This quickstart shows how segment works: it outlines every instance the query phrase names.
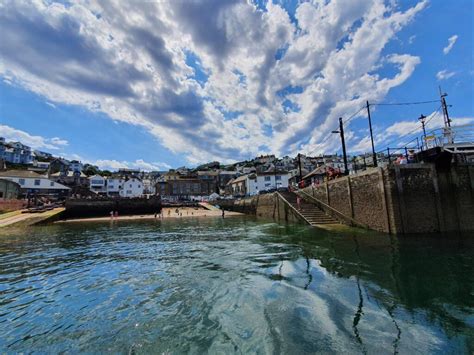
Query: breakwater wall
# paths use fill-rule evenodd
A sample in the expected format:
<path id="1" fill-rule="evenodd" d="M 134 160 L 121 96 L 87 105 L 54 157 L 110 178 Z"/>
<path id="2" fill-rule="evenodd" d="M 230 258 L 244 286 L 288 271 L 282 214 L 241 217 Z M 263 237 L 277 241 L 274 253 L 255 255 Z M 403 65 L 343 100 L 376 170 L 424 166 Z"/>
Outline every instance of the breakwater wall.
<path id="1" fill-rule="evenodd" d="M 397 234 L 463 231 L 474 230 L 474 172 L 474 164 L 459 164 L 451 166 L 449 170 L 438 170 L 434 164 L 409 164 L 382 168 L 374 168 L 361 173 L 341 178 L 314 187 L 308 187 L 302 190 L 311 195 L 342 213 L 375 230 Z"/>
<path id="2" fill-rule="evenodd" d="M 412 164 L 370 169 L 360 173 L 344 177 L 318 185 L 304 188 L 304 192 L 336 210 L 342 214 L 371 229 L 388 233 L 400 234 L 474 231 L 474 164 L 456 164 L 445 170 L 437 169 L 434 164 Z M 283 204 L 275 194 L 267 194 L 239 200 L 230 200 L 222 203 L 223 208 L 279 220 L 294 221 L 298 220 L 291 209 Z"/>
<path id="3" fill-rule="evenodd" d="M 262 218 L 271 219 L 275 219 L 279 221 L 296 222 L 301 221 L 301 217 L 279 198 L 277 194 L 272 193 L 270 194 L 258 195 L 237 200 L 220 200 L 216 203 L 222 208 L 226 210 L 255 215 Z"/>
<path id="4" fill-rule="evenodd" d="M 147 199 L 143 198 L 114 198 L 92 199 L 70 199 L 66 201 L 64 214 L 62 215 L 66 218 L 91 217 L 109 216 L 111 211 L 117 211 L 121 215 L 153 214 L 161 212 L 161 199 L 152 197 Z"/>

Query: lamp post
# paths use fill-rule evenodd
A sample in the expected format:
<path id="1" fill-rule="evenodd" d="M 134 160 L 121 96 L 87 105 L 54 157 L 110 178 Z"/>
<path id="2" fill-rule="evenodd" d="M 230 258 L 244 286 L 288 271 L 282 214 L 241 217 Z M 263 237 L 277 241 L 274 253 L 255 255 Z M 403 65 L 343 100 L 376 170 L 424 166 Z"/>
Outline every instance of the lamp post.
<path id="1" fill-rule="evenodd" d="M 339 120 L 339 131 L 337 130 L 331 132 L 334 133 L 340 133 L 342 147 L 344 164 L 344 170 L 345 168 L 344 174 L 347 175 L 349 174 L 347 159 L 345 142 L 343 126 L 342 117 L 340 117 Z"/>
<path id="2" fill-rule="evenodd" d="M 426 116 L 422 114 L 421 114 L 419 118 L 418 118 L 420 121 L 422 125 L 423 133 L 425 140 L 426 142 L 426 135 L 425 122 Z"/>

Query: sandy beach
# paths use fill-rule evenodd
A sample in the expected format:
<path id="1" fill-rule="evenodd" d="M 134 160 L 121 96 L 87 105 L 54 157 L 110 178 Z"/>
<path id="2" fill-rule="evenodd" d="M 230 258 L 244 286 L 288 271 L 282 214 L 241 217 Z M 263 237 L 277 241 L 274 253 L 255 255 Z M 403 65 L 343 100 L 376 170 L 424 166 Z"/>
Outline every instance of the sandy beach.
<path id="1" fill-rule="evenodd" d="M 55 223 L 64 223 L 85 222 L 116 221 L 139 220 L 169 219 L 186 218 L 206 218 L 211 217 L 215 218 L 217 217 L 222 218 L 222 211 L 217 209 L 215 210 L 197 209 L 189 207 L 184 207 L 182 208 L 163 208 L 162 213 L 156 216 L 154 215 L 127 215 L 115 217 L 113 219 L 109 216 L 87 218 L 69 219 L 56 221 Z M 236 216 L 244 215 L 237 212 L 225 211 L 225 217 Z M 177 209 L 180 212 L 176 212 Z"/>

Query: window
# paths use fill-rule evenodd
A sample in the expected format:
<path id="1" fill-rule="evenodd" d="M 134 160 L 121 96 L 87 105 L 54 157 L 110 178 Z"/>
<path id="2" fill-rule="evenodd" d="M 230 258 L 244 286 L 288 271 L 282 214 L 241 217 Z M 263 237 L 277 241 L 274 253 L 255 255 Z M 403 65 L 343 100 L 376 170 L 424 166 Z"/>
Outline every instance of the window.
<path id="1" fill-rule="evenodd" d="M 24 185 L 25 183 L 25 179 L 19 179 L 19 183 L 20 185 Z"/>
<path id="2" fill-rule="evenodd" d="M 269 176 L 265 176 L 265 181 L 271 181 L 271 177 Z"/>
<path id="3" fill-rule="evenodd" d="M 280 181 L 281 181 L 282 177 L 280 176 L 275 176 L 275 180 Z"/>
<path id="4" fill-rule="evenodd" d="M 132 184 L 130 184 L 129 187 L 132 188 Z"/>
<path id="5" fill-rule="evenodd" d="M 141 185 L 138 185 L 138 188 L 141 188 Z"/>
<path id="6" fill-rule="evenodd" d="M 52 180 L 50 183 L 51 188 L 52 187 L 54 186 L 54 182 Z"/>
<path id="7" fill-rule="evenodd" d="M 41 185 L 40 184 L 40 181 L 42 180 L 39 179 L 35 179 L 34 181 L 34 185 L 37 186 Z"/>
<path id="8" fill-rule="evenodd" d="M 109 189 L 114 189 L 114 186 L 113 185 L 109 185 Z"/>

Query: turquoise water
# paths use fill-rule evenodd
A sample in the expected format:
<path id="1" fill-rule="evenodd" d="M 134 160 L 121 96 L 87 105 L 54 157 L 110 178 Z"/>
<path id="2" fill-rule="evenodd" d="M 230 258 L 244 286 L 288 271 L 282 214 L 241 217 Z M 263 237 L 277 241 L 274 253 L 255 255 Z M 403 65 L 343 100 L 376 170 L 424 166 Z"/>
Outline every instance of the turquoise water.
<path id="1" fill-rule="evenodd" d="M 284 225 L 239 217 L 224 219 L 202 219 L 110 224 L 106 223 L 58 225 L 32 228 L 26 232 L 0 235 L 0 353 L 27 352 L 54 353 L 60 352 L 167 353 L 220 354 L 224 353 L 297 354 L 321 352 L 426 354 L 431 353 L 472 353 L 474 348 L 474 236 L 396 238 L 374 233 L 333 233 L 296 225 Z"/>

